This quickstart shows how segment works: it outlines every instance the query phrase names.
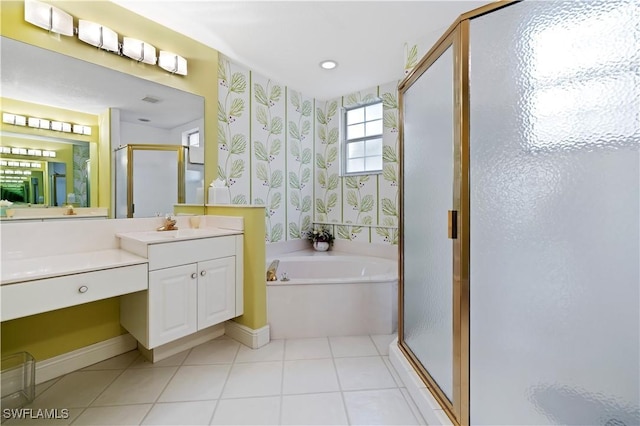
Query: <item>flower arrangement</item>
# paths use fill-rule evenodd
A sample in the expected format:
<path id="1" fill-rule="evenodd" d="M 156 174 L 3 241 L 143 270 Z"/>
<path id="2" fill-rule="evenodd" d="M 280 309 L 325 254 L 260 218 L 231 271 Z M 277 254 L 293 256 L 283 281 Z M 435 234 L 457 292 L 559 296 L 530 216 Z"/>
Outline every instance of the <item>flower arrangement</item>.
<path id="1" fill-rule="evenodd" d="M 314 229 L 313 231 L 309 231 L 308 234 L 307 239 L 313 243 L 320 242 L 326 242 L 330 245 L 334 242 L 334 237 L 330 231 L 328 227 L 323 226 Z"/>
<path id="2" fill-rule="evenodd" d="M 13 203 L 7 200 L 0 200 L 0 207 L 10 207 Z"/>

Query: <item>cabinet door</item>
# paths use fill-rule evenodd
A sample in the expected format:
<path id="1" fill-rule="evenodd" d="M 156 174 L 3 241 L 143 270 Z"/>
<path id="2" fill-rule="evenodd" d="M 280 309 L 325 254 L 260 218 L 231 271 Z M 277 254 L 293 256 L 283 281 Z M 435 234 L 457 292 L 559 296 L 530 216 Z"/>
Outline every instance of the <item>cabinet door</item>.
<path id="1" fill-rule="evenodd" d="M 235 317 L 235 256 L 227 257 L 198 263 L 198 329 L 202 329 L 229 319 Z"/>
<path id="2" fill-rule="evenodd" d="M 149 348 L 155 347 L 197 331 L 197 316 L 196 311 L 197 301 L 197 264 L 191 264 L 149 272 Z"/>

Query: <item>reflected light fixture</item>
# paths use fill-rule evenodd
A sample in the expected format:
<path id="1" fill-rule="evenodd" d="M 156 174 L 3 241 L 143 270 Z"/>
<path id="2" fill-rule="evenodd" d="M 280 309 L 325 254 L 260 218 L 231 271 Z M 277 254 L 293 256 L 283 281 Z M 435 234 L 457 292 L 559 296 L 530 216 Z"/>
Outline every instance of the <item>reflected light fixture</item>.
<path id="1" fill-rule="evenodd" d="M 123 37 L 122 54 L 137 61 L 154 65 L 156 64 L 156 51 L 155 47 L 143 41 L 128 37 Z"/>
<path id="2" fill-rule="evenodd" d="M 187 63 L 186 59 L 172 52 L 164 51 L 159 52 L 158 64 L 160 67 L 172 73 L 183 75 L 187 75 Z"/>
<path id="3" fill-rule="evenodd" d="M 22 126 L 26 126 L 27 118 L 24 116 L 8 113 L 3 113 L 3 122 L 5 123 Z"/>
<path id="4" fill-rule="evenodd" d="M 331 70 L 337 67 L 337 62 L 333 60 L 325 60 L 321 62 L 320 63 L 320 67 L 326 70 Z"/>
<path id="5" fill-rule="evenodd" d="M 24 18 L 27 22 L 50 31 L 67 36 L 73 36 L 73 17 L 67 13 L 53 6 L 34 0 L 25 0 L 25 14 Z"/>
<path id="6" fill-rule="evenodd" d="M 99 48 L 113 52 L 119 52 L 118 38 L 118 34 L 112 30 L 99 24 L 90 21 L 82 20 L 78 20 L 78 38 L 83 41 L 89 44 Z"/>

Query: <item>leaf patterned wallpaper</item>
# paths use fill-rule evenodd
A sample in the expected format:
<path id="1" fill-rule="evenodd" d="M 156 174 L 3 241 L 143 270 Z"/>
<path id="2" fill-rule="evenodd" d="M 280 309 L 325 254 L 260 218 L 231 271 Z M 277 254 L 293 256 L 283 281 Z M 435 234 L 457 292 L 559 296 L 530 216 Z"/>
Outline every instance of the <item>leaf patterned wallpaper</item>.
<path id="1" fill-rule="evenodd" d="M 88 207 L 88 188 L 87 161 L 89 160 L 90 154 L 89 146 L 85 146 L 73 145 L 73 185 L 76 203 L 81 207 Z"/>
<path id="2" fill-rule="evenodd" d="M 398 204 L 398 115 L 396 82 L 327 101 L 315 100 L 236 64 L 222 57 L 219 64 L 218 77 L 219 90 L 218 141 L 219 153 L 218 176 L 226 181 L 232 204 L 257 204 L 266 206 L 266 242 L 273 242 L 303 238 L 315 223 L 329 223 L 337 238 L 358 241 L 397 244 Z M 345 178 L 339 177 L 339 116 L 341 107 L 367 101 L 378 96 L 384 101 L 383 173 Z"/>

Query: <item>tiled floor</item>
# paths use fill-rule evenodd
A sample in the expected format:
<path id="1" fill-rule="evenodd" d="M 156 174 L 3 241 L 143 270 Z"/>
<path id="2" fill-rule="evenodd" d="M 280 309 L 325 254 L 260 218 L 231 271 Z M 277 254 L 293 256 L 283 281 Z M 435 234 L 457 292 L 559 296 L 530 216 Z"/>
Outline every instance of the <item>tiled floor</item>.
<path id="1" fill-rule="evenodd" d="M 31 408 L 69 408 L 69 419 L 54 420 L 31 419 L 27 422 L 11 420 L 3 424 L 30 424 L 119 425 L 123 424 L 224 425 L 253 424 L 309 425 L 314 424 L 402 425 L 425 424 L 407 391 L 402 385 L 388 359 L 388 345 L 395 336 L 365 336 L 274 340 L 264 347 L 254 351 L 224 336 L 154 364 L 148 363 L 136 350 L 69 374 L 38 386 L 36 398 Z"/>

